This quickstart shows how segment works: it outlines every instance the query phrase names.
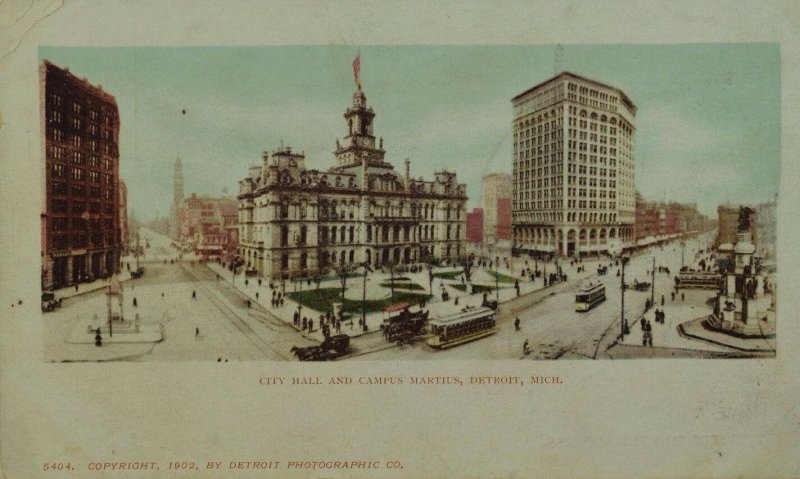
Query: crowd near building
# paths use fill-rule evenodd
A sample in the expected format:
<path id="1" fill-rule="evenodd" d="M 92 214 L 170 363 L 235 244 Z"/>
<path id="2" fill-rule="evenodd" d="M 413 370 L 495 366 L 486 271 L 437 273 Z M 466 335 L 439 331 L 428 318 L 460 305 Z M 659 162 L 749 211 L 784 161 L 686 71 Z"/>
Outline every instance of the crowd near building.
<path id="1" fill-rule="evenodd" d="M 499 241 L 512 239 L 511 226 L 512 175 L 503 173 L 491 173 L 483 176 L 483 242 L 489 245 L 495 245 Z"/>
<path id="2" fill-rule="evenodd" d="M 42 290 L 50 290 L 107 277 L 118 271 L 127 215 L 120 214 L 126 194 L 121 188 L 119 173 L 119 134 L 120 122 L 117 104 L 114 96 L 65 69 L 45 60 L 40 67 L 40 85 L 42 105 L 42 127 L 44 154 L 45 182 L 42 199 Z"/>
<path id="3" fill-rule="evenodd" d="M 374 268 L 458 258 L 465 254 L 466 185 L 458 183 L 456 173 L 444 170 L 436 172 L 432 180 L 411 177 L 410 160 L 405 160 L 403 173 L 398 172 L 385 158 L 383 139 L 377 140 L 374 134 L 374 114 L 359 83 L 351 106 L 344 113 L 346 137 L 336 141 L 334 166 L 324 171 L 307 168 L 305 154 L 285 147 L 263 155 L 263 164 L 250 167 L 248 176 L 240 181 L 239 208 L 239 258 L 248 270 L 269 278 L 287 278 L 309 276 L 323 272 L 346 269 L 363 263 Z"/>
<path id="4" fill-rule="evenodd" d="M 605 253 L 615 254 L 635 244 L 634 229 L 635 225 L 634 146 L 636 105 L 618 88 L 567 72 L 562 73 L 529 89 L 513 98 L 513 187 L 512 210 L 513 240 L 517 250 L 529 254 L 570 256 Z"/>

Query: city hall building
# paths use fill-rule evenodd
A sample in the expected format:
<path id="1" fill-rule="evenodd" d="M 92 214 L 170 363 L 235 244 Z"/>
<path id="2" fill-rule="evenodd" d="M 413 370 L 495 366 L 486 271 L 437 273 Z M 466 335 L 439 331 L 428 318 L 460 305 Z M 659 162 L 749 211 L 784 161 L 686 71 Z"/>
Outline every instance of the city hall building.
<path id="1" fill-rule="evenodd" d="M 513 238 L 516 249 L 524 253 L 569 256 L 605 253 L 615 254 L 634 245 L 635 199 L 634 173 L 635 169 L 634 144 L 636 106 L 620 89 L 567 72 L 562 73 L 513 97 L 513 184 L 512 217 Z"/>
<path id="2" fill-rule="evenodd" d="M 42 290 L 50 290 L 107 277 L 119 270 L 123 226 L 120 219 L 121 185 L 119 174 L 119 114 L 115 98 L 103 89 L 45 60 L 40 67 L 41 106 L 41 123 L 44 151 L 44 184 L 42 200 Z"/>
<path id="3" fill-rule="evenodd" d="M 382 137 L 377 144 L 373 128 L 375 114 L 359 85 L 353 97 L 353 104 L 344 113 L 346 135 L 341 141 L 336 139 L 335 165 L 325 171 L 306 169 L 304 154 L 287 147 L 263 155 L 263 164 L 250 167 L 248 176 L 240 181 L 239 208 L 239 257 L 248 270 L 272 279 L 306 277 L 366 263 L 374 268 L 391 265 L 405 265 L 435 259 L 455 259 L 465 254 L 466 185 L 458 183 L 455 172 L 440 171 L 429 181 L 411 177 L 410 161 L 406 158 L 404 173 L 399 173 L 385 158 Z"/>

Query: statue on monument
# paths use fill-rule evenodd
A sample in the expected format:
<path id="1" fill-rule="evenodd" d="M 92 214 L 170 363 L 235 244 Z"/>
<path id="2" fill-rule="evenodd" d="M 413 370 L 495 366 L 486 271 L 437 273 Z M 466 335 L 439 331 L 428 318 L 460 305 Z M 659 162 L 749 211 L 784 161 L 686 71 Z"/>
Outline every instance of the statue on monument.
<path id="1" fill-rule="evenodd" d="M 750 230 L 751 221 L 751 217 L 753 213 L 753 209 L 745 206 L 741 206 L 740 209 L 738 221 L 738 232 L 746 232 Z"/>

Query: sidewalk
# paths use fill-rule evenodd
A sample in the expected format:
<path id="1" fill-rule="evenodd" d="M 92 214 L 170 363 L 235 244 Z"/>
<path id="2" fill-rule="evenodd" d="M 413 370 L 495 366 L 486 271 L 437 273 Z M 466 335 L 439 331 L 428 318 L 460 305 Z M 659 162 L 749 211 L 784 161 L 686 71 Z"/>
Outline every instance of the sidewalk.
<path id="1" fill-rule="evenodd" d="M 110 281 L 110 278 L 106 278 L 102 279 L 98 279 L 92 282 L 86 283 L 79 283 L 77 288 L 74 286 L 65 287 L 54 291 L 54 297 L 56 300 L 61 299 L 66 299 L 92 292 L 100 290 L 107 287 Z M 126 270 L 120 272 L 117 276 L 120 282 L 131 280 L 131 274 Z"/>
<path id="2" fill-rule="evenodd" d="M 267 312 L 303 334 L 308 339 L 323 341 L 324 337 L 319 327 L 319 318 L 324 313 L 303 305 L 300 309 L 301 315 L 313 320 L 315 330 L 309 333 L 293 325 L 293 316 L 300 305 L 284 294 L 284 306 L 273 307 L 271 303 L 272 293 L 268 280 L 262 278 L 260 287 L 257 277 L 246 277 L 243 273 L 237 274 L 234 279 L 232 272 L 220 264 L 208 262 L 206 266 L 223 280 L 231 284 L 253 302 L 262 306 Z M 469 294 L 454 287 L 461 284 L 460 274 L 456 279 L 433 278 L 433 296 L 425 303 L 431 319 L 456 313 L 468 306 L 479 307 L 483 300 L 483 293 Z M 472 284 L 492 287 L 499 286 L 498 290 L 487 291 L 487 299 L 492 300 L 499 299 L 501 305 L 518 297 L 513 283 L 500 281 L 494 282 L 494 268 L 476 268 L 472 272 L 473 277 L 480 281 Z M 384 318 L 384 313 L 380 311 L 366 314 L 367 332 L 362 331 L 358 324 L 361 314 L 354 311 L 352 323 L 348 322 L 341 324 L 341 333 L 354 337 L 379 331 Z M 560 264 L 568 279 L 567 284 L 572 285 L 579 283 L 595 275 L 598 264 L 598 260 L 587 260 L 579 264 L 586 270 L 580 273 L 575 272 L 578 265 L 570 266 L 569 262 Z M 545 289 L 543 278 L 537 278 L 533 281 L 520 279 L 523 264 L 518 264 L 513 273 L 505 268 L 500 268 L 497 272 L 503 275 L 519 278 L 520 297 Z M 416 273 L 395 273 L 395 277 L 402 276 L 423 287 L 423 291 L 417 290 L 413 292 L 429 293 L 431 288 L 427 269 Z M 371 288 L 376 284 L 388 281 L 391 275 L 375 271 L 367 278 Z M 363 278 L 348 278 L 346 298 L 351 287 L 361 291 Z M 341 283 L 338 277 L 321 282 L 319 288 L 341 288 Z M 285 293 L 295 292 L 296 285 L 290 281 L 285 283 Z M 449 293 L 449 299 L 445 303 L 441 299 L 441 290 L 442 286 Z M 434 272 L 456 271 L 457 267 L 436 268 Z M 302 286 L 303 290 L 316 289 L 317 285 L 312 282 L 310 287 L 306 281 Z M 555 264 L 548 263 L 547 272 L 555 272 Z M 607 264 L 608 260 L 601 260 L 600 264 Z M 539 268 L 543 271 L 544 265 L 539 263 Z M 281 291 L 280 286 L 276 284 L 276 290 Z M 529 265 L 533 270 L 534 266 L 532 261 Z M 454 304 L 457 297 L 459 304 Z M 557 282 L 556 286 L 565 284 Z"/>

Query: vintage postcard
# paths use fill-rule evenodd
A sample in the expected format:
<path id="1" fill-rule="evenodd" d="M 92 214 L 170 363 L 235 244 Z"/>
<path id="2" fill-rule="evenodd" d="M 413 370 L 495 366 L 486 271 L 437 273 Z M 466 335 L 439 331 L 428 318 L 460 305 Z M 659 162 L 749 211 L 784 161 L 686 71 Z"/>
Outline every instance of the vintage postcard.
<path id="1" fill-rule="evenodd" d="M 788 102 L 797 96 L 798 72 L 786 56 L 800 45 L 781 31 L 766 39 L 751 23 L 729 13 L 719 21 L 743 34 L 720 31 L 708 36 L 690 20 L 681 36 L 668 21 L 627 36 L 489 33 L 453 42 L 458 29 L 484 18 L 488 5 L 456 3 L 465 9 L 438 35 L 398 39 L 376 27 L 393 19 L 419 27 L 448 9 L 376 2 L 369 9 L 390 14 L 344 43 L 319 32 L 305 40 L 292 36 L 294 28 L 328 19 L 345 33 L 372 16 L 354 4 L 244 4 L 219 16 L 167 7 L 159 20 L 144 5 L 34 4 L 8 13 L 34 29 L 5 51 L 0 152 L 9 175 L 3 182 L 5 214 L 3 296 L 2 470 L 12 477 L 798 477 L 798 412 L 786 399 L 796 397 L 796 304 L 797 230 L 790 207 L 798 201 L 788 179 L 797 177 L 796 144 L 785 132 L 798 118 Z M 591 26 L 594 15 L 615 16 L 594 4 L 579 14 L 556 4 L 497 3 L 489 10 L 562 11 L 555 24 Z M 797 15 L 790 3 L 773 3 L 763 15 L 781 26 Z M 688 7 L 663 10 L 673 22 L 706 17 Z M 260 32 L 254 15 L 263 15 L 276 32 Z M 717 13 L 716 3 L 703 2 L 699 10 Z"/>

